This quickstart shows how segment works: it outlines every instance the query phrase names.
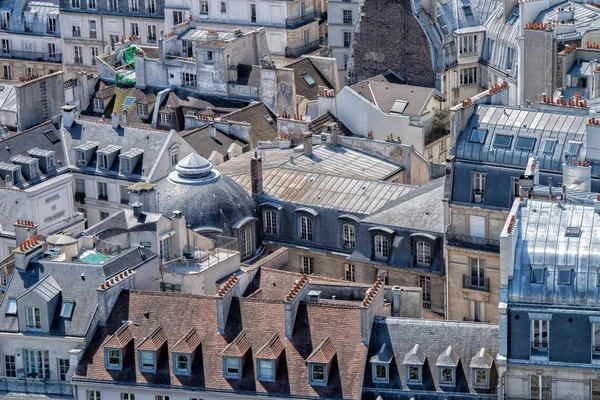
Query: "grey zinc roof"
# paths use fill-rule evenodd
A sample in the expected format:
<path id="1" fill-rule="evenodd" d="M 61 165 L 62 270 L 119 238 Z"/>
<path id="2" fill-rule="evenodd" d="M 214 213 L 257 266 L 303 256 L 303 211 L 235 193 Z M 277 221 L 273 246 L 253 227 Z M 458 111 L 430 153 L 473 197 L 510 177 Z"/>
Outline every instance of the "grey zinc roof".
<path id="1" fill-rule="evenodd" d="M 363 389 L 363 398 L 374 399 L 379 395 L 386 399 L 399 398 L 389 396 L 392 390 L 395 394 L 406 394 L 408 399 L 411 392 L 426 397 L 426 391 L 444 392 L 438 383 L 438 368 L 436 364 L 438 357 L 451 347 L 459 361 L 456 376 L 456 386 L 448 396 L 468 393 L 477 394 L 495 394 L 497 381 L 494 371 L 490 374 L 491 390 L 472 389 L 472 371 L 470 365 L 472 359 L 483 347 L 495 359 L 498 348 L 498 325 L 448 321 L 443 321 L 386 317 L 376 317 L 373 324 L 367 357 L 367 361 L 378 351 L 384 343 L 393 351 L 394 359 L 390 365 L 389 383 L 384 385 L 373 383 L 371 370 L 369 363 L 365 369 Z M 423 385 L 407 386 L 405 373 L 406 357 L 417 345 L 422 356 L 416 358 L 410 357 L 408 364 L 427 358 L 423 366 Z"/>
<path id="2" fill-rule="evenodd" d="M 600 301 L 600 293 L 597 284 L 600 262 L 600 214 L 594 211 L 593 206 L 570 203 L 562 204 L 555 202 L 536 200 L 529 200 L 527 206 L 519 208 L 520 213 L 517 217 L 520 224 L 519 239 L 517 245 L 513 277 L 509 285 L 509 298 L 511 302 L 531 303 L 581 305 L 597 307 Z M 544 268 L 544 283 L 531 283 L 532 266 Z M 558 284 L 558 271 L 563 268 L 571 269 L 571 284 Z M 581 228 L 581 236 L 566 236 L 566 229 L 572 226 Z"/>
<path id="3" fill-rule="evenodd" d="M 134 216 L 132 209 L 124 209 L 112 215 L 82 232 L 86 235 L 97 235 L 103 238 L 103 234 L 110 234 L 116 231 L 129 230 L 135 227 L 137 231 L 141 229 L 138 227 L 145 224 L 154 229 L 156 223 L 163 215 L 156 213 L 148 213 L 144 212 L 139 218 Z"/>
<path id="4" fill-rule="evenodd" d="M 36 295 L 45 302 L 49 302 L 54 298 L 61 293 L 62 289 L 56 281 L 51 275 L 46 275 L 30 289 L 27 293 L 32 293 Z"/>
<path id="5" fill-rule="evenodd" d="M 517 57 L 517 38 L 520 30 L 519 7 L 513 8 L 514 18 L 504 19 L 504 12 L 502 8 L 498 9 L 494 14 L 489 17 L 485 25 L 486 31 L 486 38 L 489 39 L 485 41 L 482 56 L 489 64 L 502 71 L 506 71 L 508 53 L 509 49 L 513 49 L 514 53 L 514 61 Z M 513 67 L 511 70 L 511 76 L 516 76 L 516 72 Z M 490 50 L 490 40 L 494 43 Z"/>
<path id="6" fill-rule="evenodd" d="M 112 277 L 130 268 L 135 269 L 150 260 L 157 256 L 157 255 L 147 248 L 136 246 L 122 253 L 117 257 L 105 262 L 101 265 L 107 279 L 108 278 Z"/>
<path id="7" fill-rule="evenodd" d="M 10 234 L 14 234 L 14 227 L 13 225 L 17 219 L 29 219 L 29 211 L 26 205 L 26 192 L 16 189 L 7 189 L 0 185 L 0 231 L 9 233 Z"/>
<path id="8" fill-rule="evenodd" d="M 577 39 L 581 38 L 585 32 L 600 28 L 600 21 L 598 18 L 600 15 L 600 9 L 586 4 L 578 3 L 569 1 L 554 6 L 540 13 L 534 22 L 541 23 L 546 23 L 550 24 L 554 21 L 558 20 L 558 14 L 559 8 L 565 7 L 573 9 L 574 15 L 574 25 L 572 30 L 564 30 L 564 33 L 556 33 L 555 38 L 560 40 Z"/>

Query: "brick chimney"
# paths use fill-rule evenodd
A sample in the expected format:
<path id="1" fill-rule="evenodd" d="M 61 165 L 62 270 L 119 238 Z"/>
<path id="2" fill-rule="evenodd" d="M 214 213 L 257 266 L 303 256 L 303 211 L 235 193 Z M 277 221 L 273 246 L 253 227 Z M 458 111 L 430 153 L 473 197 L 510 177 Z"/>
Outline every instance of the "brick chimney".
<path id="1" fill-rule="evenodd" d="M 258 156 L 258 151 L 255 151 L 255 155 L 251 159 L 251 175 L 252 191 L 252 195 L 258 195 L 262 193 L 263 189 L 263 177 L 262 162 L 262 158 Z"/>
<path id="2" fill-rule="evenodd" d="M 298 306 L 305 296 L 308 291 L 309 285 L 308 286 L 309 280 L 308 276 L 304 275 L 300 279 L 296 281 L 294 286 L 285 298 L 284 305 L 285 327 L 286 337 L 290 339 L 293 333 Z"/>
<path id="3" fill-rule="evenodd" d="M 372 326 L 375 315 L 383 315 L 384 299 L 384 285 L 382 280 L 378 279 L 373 285 L 372 287 L 367 290 L 366 295 L 360 306 L 361 322 L 361 342 L 366 345 L 368 345 Z"/>
<path id="4" fill-rule="evenodd" d="M 227 319 L 232 299 L 238 290 L 235 289 L 240 286 L 239 284 L 239 279 L 234 273 L 223 286 L 219 290 L 215 296 L 216 302 L 216 306 L 218 330 L 219 334 L 224 334 Z M 239 296 L 242 293 L 238 293 Z"/>
<path id="5" fill-rule="evenodd" d="M 303 152 L 305 156 L 311 157 L 312 155 L 312 135 L 313 134 L 309 133 L 303 135 Z"/>

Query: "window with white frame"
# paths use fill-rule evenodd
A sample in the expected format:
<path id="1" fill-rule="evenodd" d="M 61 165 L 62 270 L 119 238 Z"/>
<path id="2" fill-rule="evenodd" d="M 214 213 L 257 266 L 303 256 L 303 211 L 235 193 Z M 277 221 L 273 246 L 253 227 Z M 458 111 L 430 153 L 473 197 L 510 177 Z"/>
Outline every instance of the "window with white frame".
<path id="1" fill-rule="evenodd" d="M 161 125 L 170 125 L 171 123 L 171 114 L 165 113 L 161 113 L 160 115 Z"/>
<path id="2" fill-rule="evenodd" d="M 121 400 L 135 400 L 135 394 L 133 393 L 121 393 Z"/>
<path id="3" fill-rule="evenodd" d="M 137 23 L 130 23 L 130 34 L 133 38 L 133 36 L 138 37 L 139 35 L 139 24 Z"/>
<path id="4" fill-rule="evenodd" d="M 105 182 L 98 182 L 97 185 L 98 194 L 97 198 L 100 200 L 108 200 L 108 196 L 107 183 Z"/>
<path id="5" fill-rule="evenodd" d="M 91 52 L 91 65 L 96 65 L 97 61 L 97 58 L 99 54 L 99 50 L 98 47 L 92 47 L 90 48 Z"/>
<path id="6" fill-rule="evenodd" d="M 300 239 L 306 241 L 312 241 L 313 239 L 313 232 L 312 225 L 313 221 L 311 217 L 306 216 L 302 216 L 299 218 L 300 230 Z"/>
<path id="7" fill-rule="evenodd" d="M 418 384 L 422 383 L 422 366 L 418 365 L 408 365 L 410 366 L 406 366 L 406 379 L 408 383 L 417 384 Z"/>
<path id="8" fill-rule="evenodd" d="M 26 377 L 30 378 L 34 378 L 42 380 L 46 379 L 50 379 L 49 353 L 47 350 L 40 350 L 24 349 L 24 366 Z"/>
<path id="9" fill-rule="evenodd" d="M 389 363 L 372 362 L 372 378 L 373 382 L 380 383 L 389 383 Z"/>
<path id="10" fill-rule="evenodd" d="M 109 217 L 109 213 L 104 211 L 100 211 L 99 213 L 99 217 L 100 221 L 107 219 Z"/>
<path id="11" fill-rule="evenodd" d="M 3 68 L 3 79 L 7 80 L 11 80 L 11 69 L 9 65 L 4 65 Z"/>
<path id="12" fill-rule="evenodd" d="M 70 363 L 69 359 L 58 359 L 58 370 L 59 380 L 62 381 L 66 381 L 67 379 L 67 374 L 70 368 Z"/>
<path id="13" fill-rule="evenodd" d="M 76 193 L 81 193 L 85 195 L 85 182 L 83 179 L 79 178 L 75 178 L 75 189 Z"/>
<path id="14" fill-rule="evenodd" d="M 478 67 L 470 67 L 466 68 L 462 68 L 460 71 L 460 85 L 466 85 L 475 84 L 478 82 L 477 79 L 477 75 Z"/>
<path id="15" fill-rule="evenodd" d="M 173 25 L 177 25 L 182 23 L 183 21 L 183 11 L 178 10 L 174 10 L 173 13 Z"/>
<path id="16" fill-rule="evenodd" d="M 72 21 L 72 37 L 81 37 L 81 29 L 79 20 L 76 20 Z"/>
<path id="17" fill-rule="evenodd" d="M 348 224 L 346 223 L 342 225 L 343 239 L 343 247 L 351 249 L 355 248 L 356 243 L 355 236 L 355 226 L 352 224 Z"/>
<path id="18" fill-rule="evenodd" d="M 48 57 L 53 58 L 55 58 L 57 54 L 56 51 L 56 44 L 54 43 L 47 43 L 47 51 Z"/>
<path id="19" fill-rule="evenodd" d="M 111 12 L 118 12 L 118 0 L 108 0 L 108 10 Z"/>
<path id="20" fill-rule="evenodd" d="M 224 14 L 225 13 L 227 12 L 227 3 L 225 1 L 221 1 L 220 3 L 221 7 L 221 11 L 220 12 Z"/>
<path id="21" fill-rule="evenodd" d="M 16 363 L 15 356 L 13 355 L 4 355 L 3 359 L 4 365 L 4 376 L 10 378 L 17 378 Z"/>
<path id="22" fill-rule="evenodd" d="M 253 227 L 249 226 L 242 229 L 241 231 L 242 253 L 242 258 L 248 257 L 248 256 L 252 255 L 253 251 L 253 231 L 252 233 Z"/>
<path id="23" fill-rule="evenodd" d="M 62 304 L 60 312 L 60 317 L 65 318 L 71 318 L 74 306 L 74 303 L 69 301 L 64 301 Z"/>
<path id="24" fill-rule="evenodd" d="M 99 154 L 98 157 L 98 164 L 99 168 L 103 169 L 107 169 L 109 167 L 108 162 L 108 155 L 104 154 Z"/>
<path id="25" fill-rule="evenodd" d="M 600 400 L 600 378 L 596 378 L 598 379 L 591 379 L 590 382 L 591 396 L 591 400 Z"/>
<path id="26" fill-rule="evenodd" d="M 156 43 L 157 41 L 156 29 L 156 25 L 148 25 L 147 28 L 147 42 L 150 43 Z"/>
<path id="27" fill-rule="evenodd" d="M 76 9 L 80 8 L 80 0 L 71 0 L 70 5 L 71 3 L 71 8 L 75 8 Z"/>
<path id="28" fill-rule="evenodd" d="M 207 0 L 199 0 L 199 4 L 200 14 L 207 15 L 209 14 L 209 1 Z"/>
<path id="29" fill-rule="evenodd" d="M 8 302 L 6 312 L 6 314 L 12 315 L 16 315 L 17 313 L 17 303 L 16 299 L 9 299 Z"/>
<path id="30" fill-rule="evenodd" d="M 250 22 L 252 23 L 256 23 L 257 21 L 257 13 L 256 4 L 254 3 L 250 3 Z"/>
<path id="31" fill-rule="evenodd" d="M 551 391 L 551 377 L 549 376 L 539 375 L 531 375 L 530 396 L 530 400 L 549 400 L 552 398 Z"/>
<path id="32" fill-rule="evenodd" d="M 469 54 L 476 53 L 477 51 L 477 35 L 464 35 L 459 38 L 459 48 L 460 54 Z"/>
<path id="33" fill-rule="evenodd" d="M 173 354 L 173 367 L 175 374 L 182 375 L 189 375 L 191 371 L 190 354 L 178 353 Z"/>
<path id="34" fill-rule="evenodd" d="M 258 373 L 257 374 L 259 381 L 268 382 L 275 382 L 275 360 L 263 359 L 258 359 L 257 362 Z"/>
<path id="35" fill-rule="evenodd" d="M 241 358 L 237 357 L 223 357 L 223 373 L 225 378 L 230 379 L 240 379 L 242 374 L 241 373 Z"/>
<path id="36" fill-rule="evenodd" d="M 113 369 L 120 370 L 122 367 L 122 353 L 121 349 L 111 348 L 104 348 L 105 364 L 105 369 Z"/>
<path id="37" fill-rule="evenodd" d="M 129 202 L 129 194 L 127 188 L 127 186 L 123 185 L 119 185 L 120 193 L 120 202 L 123 204 L 128 204 Z"/>
<path id="38" fill-rule="evenodd" d="M 421 241 L 416 242 L 416 258 L 417 264 L 424 265 L 431 265 L 431 244 L 427 242 Z"/>
<path id="39" fill-rule="evenodd" d="M 152 351 L 147 351 L 141 350 L 138 352 L 139 356 L 139 370 L 143 372 L 156 372 L 156 352 Z"/>
<path id="40" fill-rule="evenodd" d="M 1 28 L 4 29 L 8 29 L 10 25 L 10 16 L 11 12 L 9 11 L 2 11 L 2 15 Z"/>
<path id="41" fill-rule="evenodd" d="M 125 157 L 121 157 L 120 160 L 120 171 L 123 173 L 131 173 L 131 161 L 129 158 Z"/>
<path id="42" fill-rule="evenodd" d="M 8 284 L 8 275 L 6 274 L 0 274 L 0 286 L 6 287 Z"/>
<path id="43" fill-rule="evenodd" d="M 26 311 L 27 321 L 27 326 L 28 330 L 41 330 L 41 312 L 39 308 L 35 307 L 27 307 Z"/>
<path id="44" fill-rule="evenodd" d="M 419 286 L 422 290 L 422 292 L 423 308 L 427 309 L 431 309 L 431 300 L 432 302 L 431 293 L 431 278 L 427 276 L 420 276 L 419 279 Z"/>
<path id="45" fill-rule="evenodd" d="M 445 386 L 454 386 L 456 383 L 456 368 L 450 367 L 443 367 L 439 368 L 439 384 Z"/>
<path id="46" fill-rule="evenodd" d="M 388 259 L 389 255 L 389 237 L 384 235 L 375 235 L 374 240 L 374 253 L 376 258 Z"/>
<path id="47" fill-rule="evenodd" d="M 2 54 L 6 54 L 6 55 L 10 54 L 10 40 L 8 39 L 2 39 L 1 42 L 2 49 L 1 47 Z"/>
<path id="48" fill-rule="evenodd" d="M 147 118 L 148 116 L 148 106 L 145 104 L 138 104 L 138 116 L 143 118 Z"/>
<path id="49" fill-rule="evenodd" d="M 535 356 L 548 356 L 549 336 L 549 321 L 545 320 L 531 319 L 531 354 Z"/>
<path id="50" fill-rule="evenodd" d="M 51 18 L 50 16 L 47 21 L 47 32 L 50 33 L 56 33 L 57 23 L 57 19 L 55 18 Z"/>
<path id="51" fill-rule="evenodd" d="M 151 14 L 155 14 L 156 12 L 156 0 L 148 0 L 147 2 L 148 6 L 147 9 L 147 13 Z"/>
<path id="52" fill-rule="evenodd" d="M 264 215 L 264 229 L 266 234 L 273 235 L 277 235 L 277 212 L 273 210 L 265 210 Z"/>
<path id="53" fill-rule="evenodd" d="M 84 63 L 83 58 L 83 50 L 82 46 L 76 46 L 78 45 L 74 46 L 73 45 L 74 57 L 74 63 L 77 64 L 82 64 Z"/>
<path id="54" fill-rule="evenodd" d="M 353 10 L 343 10 L 343 16 L 342 20 L 343 24 L 348 25 L 349 25 L 353 24 L 352 11 Z"/>
<path id="55" fill-rule="evenodd" d="M 87 400 L 101 400 L 101 396 L 100 391 L 87 390 L 86 395 Z"/>
<path id="56" fill-rule="evenodd" d="M 316 386 L 323 386 L 327 385 L 327 364 L 317 363 L 309 363 L 309 384 Z"/>
<path id="57" fill-rule="evenodd" d="M 482 203 L 484 200 L 485 187 L 486 179 L 486 174 L 478 172 L 473 172 L 473 202 L 478 203 Z"/>
<path id="58" fill-rule="evenodd" d="M 171 164 L 172 166 L 177 165 L 178 161 L 178 152 L 175 152 L 171 154 Z"/>
<path id="59" fill-rule="evenodd" d="M 489 387 L 489 371 L 488 369 L 480 368 L 476 368 L 474 369 L 473 370 L 473 385 L 474 387 L 485 388 Z"/>
<path id="60" fill-rule="evenodd" d="M 133 12 L 137 12 L 139 11 L 138 4 L 138 0 L 130 0 L 130 11 Z"/>
<path id="61" fill-rule="evenodd" d="M 345 280 L 352 282 L 355 282 L 355 277 L 356 279 L 355 272 L 355 265 L 351 264 L 345 264 Z"/>
<path id="62" fill-rule="evenodd" d="M 351 39 L 351 35 L 352 33 L 348 31 L 344 31 L 346 32 L 343 32 L 343 47 L 347 48 L 350 47 Z"/>
<path id="63" fill-rule="evenodd" d="M 97 7 L 97 0 L 88 0 L 88 9 L 91 10 L 95 10 Z"/>
<path id="64" fill-rule="evenodd" d="M 182 73 L 182 85 L 186 87 L 196 87 L 197 83 L 196 76 L 196 74 L 186 73 Z"/>
<path id="65" fill-rule="evenodd" d="M 313 261 L 312 257 L 302 256 L 300 256 L 300 262 L 301 270 L 302 274 L 310 275 L 313 274 Z"/>

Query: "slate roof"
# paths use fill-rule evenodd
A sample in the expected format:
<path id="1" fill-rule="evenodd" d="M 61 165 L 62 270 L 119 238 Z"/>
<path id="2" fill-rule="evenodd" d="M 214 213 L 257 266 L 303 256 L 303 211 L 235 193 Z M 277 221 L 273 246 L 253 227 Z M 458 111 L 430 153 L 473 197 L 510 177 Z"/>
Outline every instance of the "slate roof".
<path id="1" fill-rule="evenodd" d="M 284 68 L 291 68 L 294 72 L 296 94 L 304 97 L 308 100 L 316 100 L 318 96 L 319 86 L 324 86 L 330 89 L 334 89 L 334 87 L 330 81 L 324 76 L 308 57 L 303 57 L 285 66 Z M 313 85 L 309 85 L 303 77 L 305 75 L 310 75 L 313 79 L 315 83 Z"/>
<path id="2" fill-rule="evenodd" d="M 62 292 L 62 289 L 56 281 L 51 275 L 46 275 L 41 279 L 23 295 L 27 293 L 32 293 L 38 296 L 42 301 L 46 302 L 50 301 Z"/>
<path id="3" fill-rule="evenodd" d="M 115 257 L 101 264 L 104 273 L 107 278 L 115 276 L 117 274 L 130 268 L 135 270 L 138 267 L 144 264 L 157 256 L 157 255 L 147 248 L 143 247 L 137 247 L 137 246 L 123 252 L 117 257 Z"/>
<path id="4" fill-rule="evenodd" d="M 29 212 L 26 201 L 26 194 L 24 191 L 17 189 L 8 189 L 1 185 L 0 186 L 0 231 L 13 236 L 15 231 L 13 224 L 19 219 L 29 219 Z"/>
<path id="5" fill-rule="evenodd" d="M 374 400 L 379 395 L 384 399 L 408 399 L 412 396 L 426 396 L 427 391 L 439 392 L 445 398 L 452 398 L 455 391 L 457 398 L 462 394 L 495 394 L 498 377 L 494 366 L 490 375 L 491 389 L 485 390 L 472 388 L 472 371 L 470 365 L 473 358 L 483 347 L 495 359 L 498 349 L 498 325 L 485 324 L 386 317 L 375 317 L 369 345 L 368 360 L 379 351 L 384 343 L 393 352 L 394 356 L 389 368 L 390 383 L 385 384 L 372 382 L 372 370 L 368 361 L 365 370 L 363 388 L 363 398 Z M 457 386 L 450 389 L 440 387 L 438 380 L 439 374 L 436 365 L 438 358 L 446 352 L 451 345 L 454 358 L 459 358 L 456 376 Z M 419 364 L 423 361 L 423 385 L 407 385 L 405 364 Z M 420 356 L 410 355 L 417 345 Z"/>
<path id="6" fill-rule="evenodd" d="M 284 302 L 233 298 L 223 336 L 217 330 L 216 301 L 214 297 L 154 292 L 122 291 L 105 326 L 100 326 L 76 370 L 75 379 L 112 381 L 123 384 L 186 386 L 201 389 L 248 393 L 256 392 L 281 396 L 344 398 L 358 398 L 364 365 L 356 360 L 365 360 L 366 347 L 361 344 L 360 311 L 358 307 L 328 307 L 321 305 L 300 303 L 298 310 L 292 339 L 282 339 L 284 355 L 280 358 L 276 372 L 276 381 L 272 383 L 257 381 L 255 355 L 267 339 L 278 333 L 281 338 L 285 336 Z M 135 338 L 143 338 L 159 325 L 164 328 L 168 347 L 177 342 L 194 327 L 201 341 L 190 376 L 175 375 L 172 370 L 173 364 L 170 352 L 161 352 L 158 358 L 157 372 L 153 374 L 141 374 L 137 370 L 132 353 L 126 352 L 123 371 L 107 371 L 104 367 L 104 354 L 101 345 L 105 338 L 115 332 L 125 319 L 134 322 L 129 326 Z M 308 381 L 306 359 L 327 336 L 338 351 L 330 370 L 329 383 L 326 387 L 311 386 Z M 222 367 L 222 351 L 239 336 L 243 331 L 250 347 L 243 366 L 241 379 L 224 379 Z M 175 318 L 184 314 L 187 318 Z"/>
<path id="7" fill-rule="evenodd" d="M 210 135 L 210 128 L 208 125 L 204 127 L 182 132 L 180 134 L 185 141 L 193 148 L 196 153 L 207 159 L 209 158 L 213 151 L 215 151 L 223 155 L 227 155 L 227 151 L 233 142 L 238 145 L 243 149 L 247 147 L 247 143 L 225 133 L 216 128 L 216 137 L 212 138 Z"/>
<path id="8" fill-rule="evenodd" d="M 261 102 L 255 102 L 243 108 L 222 116 L 221 119 L 226 120 L 240 122 L 245 122 L 251 124 L 250 139 L 250 149 L 257 148 L 257 141 L 271 141 L 277 138 L 277 116 L 273 113 Z M 264 116 L 268 116 L 272 119 L 272 123 L 266 120 Z"/>
<path id="9" fill-rule="evenodd" d="M 519 221 L 518 238 L 513 276 L 509 284 L 509 298 L 511 302 L 522 303 L 573 305 L 579 305 L 597 308 L 600 301 L 600 293 L 597 286 L 598 266 L 600 262 L 600 214 L 594 211 L 593 206 L 570 203 L 563 203 L 529 199 L 526 207 L 519 208 L 517 217 Z M 531 283 L 532 266 L 545 268 L 543 283 Z M 560 269 L 571 269 L 570 284 L 558 284 L 558 273 Z M 581 227 L 581 236 L 566 236 L 567 227 Z"/>
<path id="10" fill-rule="evenodd" d="M 487 40 L 484 41 L 482 52 L 482 58 L 492 66 L 502 71 L 511 70 L 511 76 L 516 77 L 516 70 L 513 66 L 507 68 L 507 60 L 509 48 L 514 51 L 514 61 L 517 57 L 517 38 L 519 34 L 520 24 L 519 7 L 515 6 L 507 20 L 504 19 L 504 12 L 503 8 L 499 8 L 485 23 L 486 35 Z M 490 40 L 494 42 L 490 50 Z"/>
<path id="11" fill-rule="evenodd" d="M 541 12 L 533 22 L 542 23 L 551 23 L 558 19 L 558 12 L 560 7 L 569 7 L 573 9 L 574 17 L 574 29 L 568 29 L 556 34 L 556 38 L 561 41 L 581 39 L 584 33 L 590 30 L 594 30 L 600 28 L 600 21 L 597 20 L 600 15 L 600 11 L 598 8 L 582 3 L 578 3 L 570 1 L 566 1 Z"/>

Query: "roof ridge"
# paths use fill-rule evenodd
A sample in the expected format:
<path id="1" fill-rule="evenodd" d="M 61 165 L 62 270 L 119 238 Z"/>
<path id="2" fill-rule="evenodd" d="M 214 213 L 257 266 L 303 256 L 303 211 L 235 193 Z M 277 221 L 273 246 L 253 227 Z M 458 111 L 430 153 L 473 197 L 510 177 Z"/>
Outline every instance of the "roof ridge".
<path id="1" fill-rule="evenodd" d="M 158 292 L 143 290 L 130 290 L 131 295 L 132 294 L 144 296 L 171 297 L 193 298 L 204 299 L 214 300 L 213 296 L 188 293 L 180 293 L 162 292 Z"/>
<path id="2" fill-rule="evenodd" d="M 244 107 L 233 111 L 227 114 L 222 115 L 220 118 L 223 119 L 227 117 L 228 116 L 233 115 L 237 113 L 241 112 L 260 105 L 264 105 L 265 104 L 261 101 L 255 101 Z"/>
<path id="3" fill-rule="evenodd" d="M 20 132 L 15 133 L 15 134 L 8 137 L 0 140 L 0 143 L 4 143 L 4 142 L 12 139 L 25 133 L 27 133 L 33 130 L 43 126 L 49 123 L 52 123 L 52 120 L 48 120 L 44 122 Z"/>

